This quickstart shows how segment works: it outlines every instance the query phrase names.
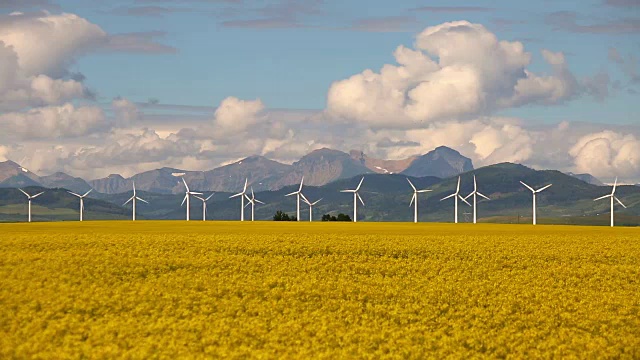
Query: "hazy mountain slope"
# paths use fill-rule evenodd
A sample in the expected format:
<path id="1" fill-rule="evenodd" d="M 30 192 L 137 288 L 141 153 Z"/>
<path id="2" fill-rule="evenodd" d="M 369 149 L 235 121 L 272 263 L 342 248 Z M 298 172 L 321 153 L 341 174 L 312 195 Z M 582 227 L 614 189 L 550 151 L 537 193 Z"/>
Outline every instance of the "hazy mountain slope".
<path id="1" fill-rule="evenodd" d="M 413 161 L 419 157 L 417 156 L 413 156 L 405 159 L 395 160 L 389 160 L 373 158 L 365 154 L 361 151 L 353 150 L 348 154 L 355 160 L 366 167 L 373 172 L 383 174 L 387 174 L 400 173 L 409 167 Z"/>
<path id="2" fill-rule="evenodd" d="M 461 173 L 473 170 L 473 166 L 470 159 L 463 156 L 458 152 L 445 146 L 441 146 L 426 154 L 419 157 L 413 161 L 409 167 L 402 172 L 402 174 L 419 177 L 426 176 L 434 176 L 444 178 L 460 174 Z"/>
<path id="3" fill-rule="evenodd" d="M 44 187 L 51 188 L 63 188 L 79 193 L 84 193 L 92 188 L 87 182 L 82 179 L 77 177 L 73 177 L 67 174 L 60 172 L 58 172 L 51 175 L 45 176 L 40 177 L 39 183 Z"/>

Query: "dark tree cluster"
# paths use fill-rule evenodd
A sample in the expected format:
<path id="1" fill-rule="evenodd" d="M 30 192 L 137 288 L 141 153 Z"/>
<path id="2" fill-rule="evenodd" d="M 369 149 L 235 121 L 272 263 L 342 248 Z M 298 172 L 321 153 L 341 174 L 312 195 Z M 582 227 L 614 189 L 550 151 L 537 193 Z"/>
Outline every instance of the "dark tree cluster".
<path id="1" fill-rule="evenodd" d="M 325 214 L 323 215 L 321 220 L 324 221 L 338 221 L 351 222 L 352 220 L 349 215 L 348 215 L 341 213 L 336 216 L 328 214 Z"/>
<path id="2" fill-rule="evenodd" d="M 297 221 L 297 218 L 294 216 L 290 216 L 282 211 L 280 210 L 278 210 L 273 217 L 273 220 L 276 221 Z"/>

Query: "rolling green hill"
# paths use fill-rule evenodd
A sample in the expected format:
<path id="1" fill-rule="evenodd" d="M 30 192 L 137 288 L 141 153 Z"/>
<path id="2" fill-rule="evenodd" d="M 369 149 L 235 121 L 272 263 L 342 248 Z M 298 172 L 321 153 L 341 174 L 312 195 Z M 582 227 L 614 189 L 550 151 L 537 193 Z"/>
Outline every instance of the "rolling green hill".
<path id="1" fill-rule="evenodd" d="M 478 201 L 478 216 L 480 222 L 530 222 L 532 196 L 530 191 L 520 184 L 520 179 L 536 189 L 550 183 L 554 185 L 538 195 L 538 209 L 539 223 L 578 224 L 608 224 L 609 202 L 605 200 L 594 202 L 595 198 L 611 192 L 611 186 L 596 186 L 560 172 L 551 170 L 537 171 L 518 164 L 502 163 L 467 172 L 461 175 L 461 195 L 466 196 L 473 188 L 473 174 L 477 177 L 479 191 L 492 199 Z M 358 207 L 358 221 L 412 221 L 413 208 L 409 206 L 412 192 L 405 175 L 393 174 L 366 174 L 360 193 L 366 205 Z M 433 177 L 409 178 L 420 189 L 427 188 L 433 190 L 419 196 L 419 221 L 453 222 L 453 199 L 439 200 L 455 191 L 458 177 L 443 179 Z M 361 176 L 338 180 L 320 187 L 305 186 L 303 192 L 310 201 L 322 200 L 314 209 L 314 220 L 319 220 L 324 213 L 336 214 L 341 212 L 352 215 L 353 197 L 348 193 L 341 193 L 340 190 L 356 188 Z M 77 218 L 78 201 L 63 190 L 58 189 L 50 191 L 34 202 L 34 220 L 73 220 Z M 138 195 L 151 204 L 138 203 L 137 210 L 139 219 L 184 219 L 186 210 L 180 204 L 184 195 L 162 194 L 138 191 Z M 130 205 L 121 206 L 132 195 L 132 191 L 110 195 L 93 192 L 86 202 L 86 219 L 131 218 Z M 296 198 L 284 195 L 297 190 L 297 184 L 276 191 L 264 191 L 256 193 L 257 198 L 267 204 L 256 206 L 256 219 L 269 221 L 278 209 L 295 216 Z M 619 186 L 616 195 L 627 205 L 627 209 L 615 206 L 619 225 L 640 225 L 640 188 L 635 186 Z M 0 218 L 4 221 L 18 221 L 24 218 L 26 213 L 26 198 L 15 189 L 0 189 Z M 230 193 L 216 193 L 208 203 L 207 219 L 236 220 L 240 217 L 240 202 L 239 198 L 229 199 Z M 191 204 L 191 220 L 202 220 L 202 202 L 192 197 Z M 460 222 L 470 218 L 471 208 L 460 201 L 459 216 Z M 308 220 L 308 206 L 301 203 L 301 220 Z M 250 217 L 250 208 L 246 207 L 245 219 Z"/>

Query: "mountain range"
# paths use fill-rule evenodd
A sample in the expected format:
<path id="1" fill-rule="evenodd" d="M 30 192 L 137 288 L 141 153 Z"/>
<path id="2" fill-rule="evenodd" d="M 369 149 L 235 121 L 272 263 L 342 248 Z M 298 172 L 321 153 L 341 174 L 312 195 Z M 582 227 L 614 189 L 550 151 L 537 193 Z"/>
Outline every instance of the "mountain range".
<path id="1" fill-rule="evenodd" d="M 531 222 L 531 193 L 518 182 L 522 180 L 536 188 L 550 183 L 554 185 L 538 195 L 538 209 L 539 223 L 590 224 L 608 224 L 609 202 L 592 200 L 612 191 L 610 186 L 597 186 L 555 170 L 534 170 L 518 164 L 504 163 L 480 168 L 462 173 L 461 195 L 465 195 L 472 191 L 474 174 L 478 180 L 479 191 L 492 199 L 478 202 L 479 219 L 483 222 Z M 453 220 L 453 200 L 439 201 L 454 191 L 459 177 L 455 176 L 442 179 L 434 176 L 414 177 L 401 174 L 389 174 L 367 173 L 360 192 L 366 206 L 358 206 L 358 221 L 412 221 L 412 209 L 409 205 L 412 194 L 407 177 L 420 189 L 429 188 L 431 192 L 420 195 L 420 221 L 449 222 Z M 322 199 L 314 209 L 315 221 L 324 214 L 346 213 L 352 216 L 353 197 L 339 191 L 355 187 L 363 175 L 357 175 L 318 186 L 305 186 L 303 192 L 310 201 Z M 78 203 L 76 198 L 59 189 L 53 189 L 33 202 L 35 221 L 54 220 L 76 220 Z M 184 219 L 186 209 L 180 205 L 184 194 L 161 193 L 138 191 L 137 195 L 147 200 L 150 204 L 139 203 L 137 209 L 139 219 Z M 130 207 L 123 208 L 122 204 L 131 196 L 131 190 L 115 194 L 106 194 L 95 191 L 90 194 L 91 198 L 85 204 L 85 220 L 130 218 Z M 256 207 L 256 219 L 269 220 L 278 209 L 291 215 L 295 214 L 295 198 L 283 196 L 298 189 L 296 185 L 289 185 L 276 190 L 257 191 L 254 195 L 267 204 Z M 616 207 L 616 223 L 620 225 L 640 226 L 640 187 L 627 185 L 618 187 L 616 194 L 628 208 Z M 16 189 L 0 189 L 0 221 L 23 221 L 26 213 L 26 198 Z M 216 192 L 208 205 L 208 219 L 235 220 L 239 218 L 240 202 L 237 198 L 229 199 L 232 192 Z M 191 203 L 192 220 L 201 220 L 201 201 L 194 198 Z M 461 221 L 470 216 L 472 209 L 461 201 L 459 213 Z M 302 204 L 301 219 L 308 220 L 308 206 Z M 27 187 L 28 192 L 42 191 L 41 187 Z M 194 185 L 191 190 L 202 190 Z"/>
<path id="2" fill-rule="evenodd" d="M 91 189 L 101 193 L 114 194 L 129 191 L 135 181 L 136 189 L 163 194 L 177 194 L 185 191 L 180 177 L 184 177 L 191 187 L 205 191 L 228 192 L 241 190 L 246 177 L 255 191 L 276 190 L 299 183 L 303 176 L 307 185 L 321 186 L 337 180 L 370 173 L 393 174 L 400 173 L 416 177 L 433 176 L 443 178 L 452 176 L 474 169 L 471 160 L 452 149 L 442 146 L 420 156 L 415 156 L 400 160 L 387 160 L 370 157 L 359 151 L 344 152 L 325 148 L 313 151 L 292 164 L 285 164 L 260 156 L 253 156 L 207 171 L 192 171 L 167 167 L 143 172 L 126 178 L 118 174 L 112 174 L 107 177 L 88 181 L 59 172 L 48 176 L 39 176 L 12 161 L 0 162 L 0 187 L 17 187 L 38 186 L 50 188 L 59 187 L 78 192 L 85 192 Z"/>

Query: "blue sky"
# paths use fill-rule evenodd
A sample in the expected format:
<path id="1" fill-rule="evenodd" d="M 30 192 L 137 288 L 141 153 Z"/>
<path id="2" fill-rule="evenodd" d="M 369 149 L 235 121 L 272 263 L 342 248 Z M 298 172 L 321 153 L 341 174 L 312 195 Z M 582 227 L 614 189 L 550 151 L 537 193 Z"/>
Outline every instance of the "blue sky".
<path id="1" fill-rule="evenodd" d="M 615 47 L 623 56 L 636 55 L 640 52 L 637 20 L 632 31 L 615 30 L 615 23 L 638 14 L 638 7 L 609 5 L 602 1 L 455 1 L 324 1 L 297 1 L 298 12 L 287 13 L 287 1 L 267 15 L 260 13 L 260 9 L 279 2 L 257 1 L 234 3 L 207 1 L 115 1 L 99 5 L 88 1 L 57 1 L 62 11 L 77 13 L 111 33 L 159 31 L 165 33 L 158 41 L 177 49 L 175 54 L 96 54 L 79 59 L 76 68 L 88 77 L 90 85 L 105 99 L 121 96 L 137 101 L 153 98 L 164 103 L 211 106 L 231 95 L 243 98 L 260 98 L 272 108 L 321 109 L 325 107 L 327 89 L 332 83 L 368 68 L 376 70 L 386 63 L 393 63 L 392 53 L 399 44 L 412 45 L 416 33 L 424 28 L 449 21 L 464 20 L 483 24 L 501 39 L 522 41 L 533 56 L 531 70 L 547 70 L 539 52 L 542 48 L 564 52 L 571 68 L 578 77 L 607 71 L 612 80 L 627 81 L 618 67 L 608 59 L 609 47 Z M 524 117 L 544 122 L 567 120 L 598 122 L 632 123 L 639 107 L 636 94 L 621 89 L 611 91 L 610 97 L 600 102 L 585 97 L 554 108 L 532 106 L 504 111 L 504 115 Z M 602 24 L 611 28 L 573 30 L 567 21 L 565 27 L 556 25 L 551 18 L 557 12 L 575 13 L 578 26 Z M 393 29 L 374 31 L 357 30 L 357 23 L 372 19 L 395 24 Z M 249 22 L 233 27 L 227 22 L 239 19 L 253 20 L 277 18 L 279 14 L 284 14 L 276 28 L 265 28 L 263 24 Z M 233 8 L 244 15 L 223 14 Z M 151 13 L 155 6 L 163 13 Z"/>
<path id="2" fill-rule="evenodd" d="M 119 0 L 115 1 L 61 0 L 4 0 L 0 4 L 0 121 L 0 160 L 12 159 L 41 174 L 61 171 L 89 178 L 116 173 L 127 175 L 164 166 L 194 170 L 206 170 L 256 154 L 289 163 L 323 146 L 345 151 L 356 149 L 378 158 L 399 159 L 425 153 L 442 144 L 456 149 L 479 166 L 508 161 L 536 168 L 590 173 L 605 180 L 615 176 L 640 183 L 640 0 L 525 1 L 237 0 Z"/>

